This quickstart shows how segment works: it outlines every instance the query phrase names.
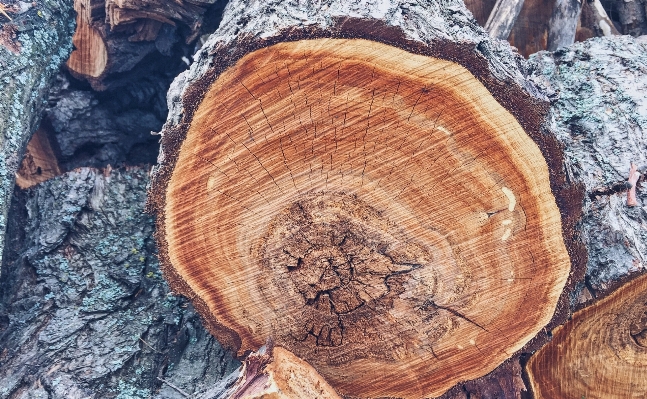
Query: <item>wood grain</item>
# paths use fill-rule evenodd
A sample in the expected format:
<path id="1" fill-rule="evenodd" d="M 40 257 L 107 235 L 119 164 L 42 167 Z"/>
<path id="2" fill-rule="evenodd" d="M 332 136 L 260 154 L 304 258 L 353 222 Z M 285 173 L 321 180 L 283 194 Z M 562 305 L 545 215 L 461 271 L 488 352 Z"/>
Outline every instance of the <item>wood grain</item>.
<path id="1" fill-rule="evenodd" d="M 99 32 L 91 26 L 89 19 L 92 14 L 87 4 L 82 0 L 74 0 L 74 8 L 77 13 L 76 22 L 76 29 L 72 41 L 75 48 L 67 62 L 68 68 L 75 73 L 85 76 L 96 77 L 101 76 L 106 67 L 108 60 L 108 55 L 105 43 Z"/>
<path id="2" fill-rule="evenodd" d="M 16 174 L 16 183 L 20 188 L 25 189 L 47 180 L 63 173 L 58 163 L 58 160 L 51 145 L 48 135 L 42 125 L 33 135 L 28 144 L 20 168 Z"/>
<path id="3" fill-rule="evenodd" d="M 645 373 L 647 369 L 647 275 L 643 275 L 622 287 L 601 301 L 574 314 L 572 320 L 557 329 L 551 342 L 535 354 L 528 363 L 528 371 L 532 388 L 537 399 L 606 399 L 647 398 L 647 379 Z"/>
<path id="4" fill-rule="evenodd" d="M 249 54 L 221 75 L 207 91 L 192 120 L 166 191 L 164 235 L 171 264 L 202 304 L 202 316 L 214 323 L 222 341 L 235 345 L 240 354 L 260 347 L 269 338 L 308 362 L 342 394 L 361 397 L 392 397 L 415 398 L 438 396 L 458 382 L 487 374 L 531 339 L 550 320 L 569 272 L 570 262 L 562 239 L 560 216 L 549 186 L 548 168 L 536 144 L 527 136 L 519 124 L 465 68 L 448 61 L 412 54 L 397 48 L 364 40 L 322 39 L 279 44 Z"/>

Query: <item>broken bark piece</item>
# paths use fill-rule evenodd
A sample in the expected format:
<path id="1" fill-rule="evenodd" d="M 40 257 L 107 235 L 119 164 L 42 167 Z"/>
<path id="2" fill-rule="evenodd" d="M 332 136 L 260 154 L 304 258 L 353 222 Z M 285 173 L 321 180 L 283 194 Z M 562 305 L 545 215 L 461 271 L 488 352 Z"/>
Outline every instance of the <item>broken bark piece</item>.
<path id="1" fill-rule="evenodd" d="M 21 166 L 16 175 L 16 183 L 20 188 L 25 189 L 61 174 L 62 172 L 58 164 L 57 158 L 53 150 L 46 132 L 42 126 L 33 135 L 28 144 Z"/>
<path id="2" fill-rule="evenodd" d="M 524 0 L 497 0 L 491 12 L 485 25 L 485 28 L 491 36 L 502 40 L 506 40 L 510 34 L 524 3 Z"/>
<path id="3" fill-rule="evenodd" d="M 612 294 L 597 303 L 574 314 L 572 320 L 556 329 L 551 342 L 539 351 L 530 359 L 527 367 L 531 385 L 537 399 L 618 399 L 644 396 L 647 391 L 647 380 L 644 375 L 647 361 L 647 275 L 643 275 L 623 286 Z"/>
<path id="4" fill-rule="evenodd" d="M 263 346 L 259 351 L 248 355 L 240 372 L 240 377 L 228 395 L 227 399 L 298 399 L 307 398 L 330 399 L 342 399 L 332 387 L 310 365 L 287 350 L 280 347 Z"/>
<path id="5" fill-rule="evenodd" d="M 269 10 L 242 2 L 229 3 L 222 29 L 205 44 L 190 72 L 179 77 L 171 91 L 172 112 L 163 132 L 161 163 L 156 169 L 149 205 L 158 213 L 158 241 L 166 275 L 175 289 L 192 299 L 216 337 L 241 355 L 264 344 L 268 337 L 314 367 L 340 394 L 349 396 L 417 398 L 441 395 L 458 382 L 486 375 L 528 342 L 551 320 L 570 268 L 557 206 L 550 188 L 550 171 L 537 144 L 528 136 L 541 108 L 530 87 L 495 73 L 497 62 L 507 65 L 513 57 L 507 44 L 496 49 L 479 27 L 467 24 L 482 50 L 503 55 L 484 64 L 464 37 L 453 39 L 440 22 L 447 17 L 447 26 L 469 23 L 464 6 L 457 1 L 450 11 L 433 2 L 414 11 L 398 4 L 357 9 L 335 2 L 301 10 L 315 23 L 294 22 L 289 1 Z M 433 14 L 436 36 L 427 37 L 428 47 L 412 40 Z M 527 131 L 496 99 L 511 105 L 511 93 L 517 93 L 514 110 L 528 127 Z M 364 19 L 341 18 L 340 12 L 365 14 Z M 406 23 L 387 18 L 405 11 Z M 469 69 L 439 56 L 462 60 Z M 179 86 L 184 93 L 181 102 L 175 96 Z M 489 82 L 492 93 L 480 82 Z"/>

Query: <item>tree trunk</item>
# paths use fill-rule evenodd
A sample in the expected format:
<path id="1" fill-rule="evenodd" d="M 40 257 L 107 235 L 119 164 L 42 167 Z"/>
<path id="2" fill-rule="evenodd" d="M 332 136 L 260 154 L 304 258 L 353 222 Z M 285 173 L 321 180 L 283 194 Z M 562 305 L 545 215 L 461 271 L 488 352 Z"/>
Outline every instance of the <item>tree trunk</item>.
<path id="1" fill-rule="evenodd" d="M 192 299 L 214 336 L 241 355 L 262 345 L 269 338 L 308 362 L 342 395 L 362 397 L 390 396 L 409 398 L 440 396 L 458 382 L 484 376 L 523 347 L 549 323 L 559 302 L 558 320 L 566 315 L 571 282 L 560 300 L 573 262 L 573 277 L 582 275 L 585 259 L 581 245 L 575 241 L 574 219 L 581 211 L 576 188 L 566 183 L 561 151 L 553 137 L 539 132 L 546 100 L 523 76 L 509 47 L 491 39 L 472 21 L 462 3 L 417 5 L 367 2 L 352 7 L 332 1 L 314 5 L 234 1 L 228 4 L 221 27 L 204 45 L 190 70 L 176 79 L 169 94 L 171 113 L 163 131 L 161 163 L 155 170 L 149 206 L 158 216 L 158 242 L 163 269 L 173 288 Z"/>
<path id="2" fill-rule="evenodd" d="M 30 3 L 11 2 L 3 5 L 6 10 L 0 17 L 0 78 L 3 86 L 0 92 L 0 133 L 2 138 L 0 146 L 0 252 L 4 244 L 4 238 L 8 209 L 17 171 L 29 138 L 38 126 L 51 79 L 71 50 L 71 39 L 73 27 L 70 18 L 72 10 L 67 1 L 59 0 L 35 5 Z"/>
<path id="3" fill-rule="evenodd" d="M 620 34 L 607 14 L 600 1 L 601 0 L 588 0 L 583 3 L 580 24 L 576 37 L 576 41 L 583 41 L 592 37 L 596 37 L 618 35 Z"/>

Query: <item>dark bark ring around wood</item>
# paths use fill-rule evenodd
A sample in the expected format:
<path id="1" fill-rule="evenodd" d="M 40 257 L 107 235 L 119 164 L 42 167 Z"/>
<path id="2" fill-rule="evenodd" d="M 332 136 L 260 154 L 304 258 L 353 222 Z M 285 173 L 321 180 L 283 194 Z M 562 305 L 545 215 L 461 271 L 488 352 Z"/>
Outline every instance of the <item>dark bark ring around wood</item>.
<path id="1" fill-rule="evenodd" d="M 262 346 L 268 337 L 307 361 L 341 393 L 354 396 L 416 398 L 440 395 L 457 382 L 485 375 L 533 338 L 551 319 L 571 268 L 564 242 L 560 214 L 550 188 L 548 167 L 539 149 L 516 120 L 467 69 L 455 63 L 421 55 L 367 40 L 319 39 L 277 44 L 248 54 L 214 80 L 193 114 L 165 190 L 161 246 L 163 255 L 173 285 L 192 297 L 218 338 L 244 353 Z"/>

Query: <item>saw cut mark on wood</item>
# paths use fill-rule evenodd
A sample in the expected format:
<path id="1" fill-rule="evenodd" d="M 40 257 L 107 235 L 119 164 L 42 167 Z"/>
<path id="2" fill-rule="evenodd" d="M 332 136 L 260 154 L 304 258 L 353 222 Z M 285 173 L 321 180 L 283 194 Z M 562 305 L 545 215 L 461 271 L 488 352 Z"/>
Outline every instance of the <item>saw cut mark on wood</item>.
<path id="1" fill-rule="evenodd" d="M 531 385 L 537 399 L 557 398 L 562 399 L 606 399 L 643 398 L 647 389 L 647 379 L 644 374 L 647 367 L 647 275 L 643 275 L 626 284 L 612 294 L 597 303 L 574 314 L 572 320 L 556 329 L 552 341 L 538 352 L 529 360 L 528 369 Z"/>
<path id="2" fill-rule="evenodd" d="M 539 149 L 514 118 L 469 71 L 456 63 L 420 55 L 367 40 L 319 39 L 278 44 L 248 54 L 217 78 L 204 96 L 193 117 L 165 193 L 163 250 L 168 253 L 167 275 L 176 289 L 191 297 L 219 340 L 242 353 L 261 347 L 269 337 L 313 366 L 340 394 L 358 397 L 436 397 L 457 383 L 485 375 L 518 350 L 550 321 L 569 273 L 570 261 L 563 242 L 560 215 L 549 186 L 548 167 Z"/>

